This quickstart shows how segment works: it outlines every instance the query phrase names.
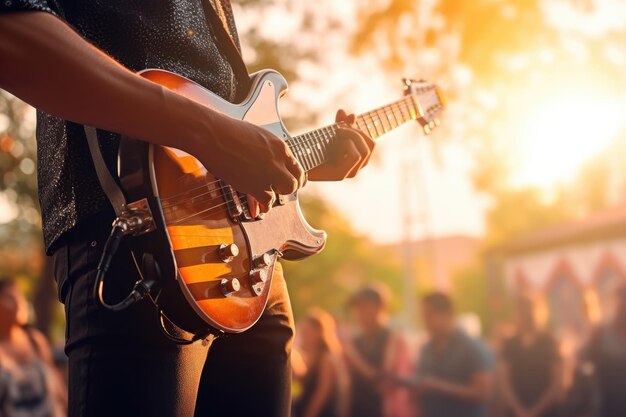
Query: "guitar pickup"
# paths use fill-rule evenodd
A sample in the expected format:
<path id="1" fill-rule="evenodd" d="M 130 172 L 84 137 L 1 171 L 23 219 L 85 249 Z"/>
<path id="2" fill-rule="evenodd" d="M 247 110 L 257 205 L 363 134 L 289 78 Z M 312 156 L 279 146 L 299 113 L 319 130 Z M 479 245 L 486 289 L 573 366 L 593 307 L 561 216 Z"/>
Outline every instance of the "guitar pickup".
<path id="1" fill-rule="evenodd" d="M 233 190 L 231 186 L 220 180 L 220 187 L 227 206 L 227 208 L 229 215 L 233 221 L 237 222 L 241 220 L 241 216 L 244 214 L 244 210 L 242 206 L 241 201 L 237 193 Z"/>

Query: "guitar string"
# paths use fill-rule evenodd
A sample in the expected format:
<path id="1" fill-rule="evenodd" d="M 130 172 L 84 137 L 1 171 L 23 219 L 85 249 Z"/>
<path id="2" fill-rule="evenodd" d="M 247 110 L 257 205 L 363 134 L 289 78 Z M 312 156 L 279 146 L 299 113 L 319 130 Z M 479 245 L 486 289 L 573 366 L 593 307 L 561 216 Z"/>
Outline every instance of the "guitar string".
<path id="1" fill-rule="evenodd" d="M 210 190 L 194 196 L 189 197 L 183 201 L 177 203 L 163 204 L 162 208 L 168 208 L 183 204 L 187 201 L 199 198 L 212 193 L 221 191 L 230 186 L 225 184 L 224 186 Z M 177 197 L 181 195 L 197 189 L 203 188 L 216 183 L 221 180 L 216 180 L 191 189 L 170 197 L 160 199 L 161 202 Z M 317 130 L 325 130 L 327 129 L 331 131 L 337 125 L 330 125 Z M 316 140 L 315 138 L 305 139 L 305 140 L 297 143 L 311 143 Z M 323 136 L 317 140 L 321 139 L 328 144 L 328 140 L 332 139 L 332 137 L 328 137 Z M 216 208 L 224 204 L 228 204 L 234 200 L 230 200 L 213 207 Z M 393 129 L 400 126 L 403 123 L 398 123 L 396 118 L 396 127 L 390 126 Z M 306 134 L 310 135 L 315 135 L 317 131 L 313 131 Z M 292 138 L 297 140 L 305 135 L 303 135 Z M 223 196 L 218 196 L 211 198 L 214 199 L 223 198 Z M 204 212 L 211 209 L 211 207 L 201 212 Z M 293 148 L 298 147 L 295 145 L 289 147 Z M 324 135 L 323 131 L 318 133 Z M 312 162 L 317 163 L 317 160 Z"/>
<path id="2" fill-rule="evenodd" d="M 304 151 L 298 146 L 306 143 L 311 144 L 318 144 L 325 143 L 327 145 L 334 136 L 326 136 L 329 130 L 332 135 L 336 134 L 336 130 L 340 124 L 335 124 L 324 127 L 315 130 L 292 138 L 294 145 L 288 143 L 289 149 L 299 148 L 300 152 Z M 365 120 L 365 116 L 369 116 L 372 121 L 375 119 L 372 116 L 373 111 L 381 121 L 383 132 L 387 134 L 387 130 L 382 122 L 383 118 L 377 113 L 382 110 L 387 117 L 390 131 L 400 126 L 405 122 L 398 123 L 398 120 L 392 108 L 395 106 L 400 108 L 400 113 L 402 116 L 401 108 L 402 100 L 380 108 L 359 116 L 364 121 L 369 132 L 369 126 Z M 179 223 L 195 216 L 205 213 L 235 201 L 232 199 L 192 214 L 182 219 L 178 219 L 174 224 Z M 210 193 L 222 190 L 230 186 L 226 185 L 190 198 L 194 199 Z M 211 182 L 184 192 L 184 193 L 208 186 L 220 181 L 216 180 Z M 395 121 L 396 127 L 391 122 L 390 117 L 387 113 L 386 108 L 390 108 Z M 307 153 L 307 155 L 313 164 L 319 163 L 315 158 L 310 156 L 315 152 Z M 163 208 L 175 207 L 176 205 L 185 204 L 182 202 L 177 204 L 163 205 Z M 178 195 L 159 200 L 164 201 L 180 196 Z M 241 204 L 247 206 L 247 199 L 242 199 Z M 223 196 L 216 196 L 211 199 L 223 198 Z M 319 159 L 323 155 L 317 155 Z M 375 128 L 377 135 L 379 132 Z M 376 123 L 373 124 L 377 127 Z"/>
<path id="3" fill-rule="evenodd" d="M 184 191 L 173 196 L 167 197 L 160 199 L 161 203 L 162 202 L 170 201 L 171 199 L 184 197 L 186 199 L 194 199 L 215 192 L 223 190 L 230 185 L 226 184 L 220 187 L 212 189 L 200 194 L 192 196 L 184 196 L 189 192 L 204 188 L 214 184 L 221 180 L 215 180 L 191 189 Z M 311 143 L 316 144 L 315 139 L 311 138 L 301 142 L 297 142 L 300 144 L 305 143 Z M 179 203 L 171 203 L 166 205 L 164 203 L 162 207 L 172 207 L 180 204 L 184 204 L 184 201 Z M 290 148 L 296 148 L 297 144 L 293 146 L 290 146 Z M 298 137 L 294 137 L 295 140 Z M 319 139 L 325 139 L 324 137 Z M 313 162 L 317 164 L 317 161 Z"/>
<path id="4" fill-rule="evenodd" d="M 287 143 L 290 149 L 300 148 L 300 145 L 305 144 L 320 145 L 318 144 L 328 145 L 336 133 L 337 128 L 340 124 L 334 124 L 319 128 L 314 130 L 291 138 Z M 369 123 L 364 119 L 368 117 L 373 121 L 372 113 L 376 114 L 379 119 L 383 119 L 376 112 L 382 109 L 389 118 L 385 108 L 390 108 L 393 117 L 396 123 L 395 127 L 390 124 L 392 129 L 398 127 L 412 118 L 407 110 L 408 119 L 399 121 L 393 108 L 397 108 L 400 113 L 400 117 L 404 119 L 404 115 L 402 111 L 403 106 L 409 109 L 406 98 L 386 106 L 364 113 L 357 118 L 357 125 L 360 118 L 370 134 L 370 129 L 371 125 L 377 126 L 378 123 Z M 211 185 L 221 180 L 215 180 L 210 182 L 163 199 L 160 201 L 166 201 L 195 190 Z M 380 133 L 375 128 L 376 134 Z"/>
<path id="5" fill-rule="evenodd" d="M 311 138 L 295 142 L 294 141 L 294 145 L 288 144 L 291 150 L 292 149 L 298 148 L 299 152 L 301 150 L 299 145 L 307 143 L 314 145 L 319 144 L 318 140 L 320 139 L 326 142 L 332 140 L 332 137 L 320 137 L 318 138 Z M 192 191 L 198 190 L 214 184 L 222 180 L 215 180 L 184 191 L 168 197 L 161 198 L 160 201 L 168 201 L 172 199 L 177 198 Z M 292 138 L 296 140 L 305 135 L 300 135 Z M 201 194 L 190 198 L 196 198 L 204 194 Z M 218 189 L 214 189 L 217 191 L 225 187 Z M 313 134 L 311 132 L 307 134 Z M 210 190 L 209 193 L 214 190 Z"/>

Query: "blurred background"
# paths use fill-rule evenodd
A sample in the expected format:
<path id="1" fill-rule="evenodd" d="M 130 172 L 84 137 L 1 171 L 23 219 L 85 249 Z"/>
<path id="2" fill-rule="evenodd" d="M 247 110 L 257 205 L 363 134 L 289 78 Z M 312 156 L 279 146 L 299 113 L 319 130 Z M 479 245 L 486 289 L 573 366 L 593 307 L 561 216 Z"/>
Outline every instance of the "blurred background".
<path id="1" fill-rule="evenodd" d="M 579 354 L 597 327 L 611 320 L 616 288 L 626 281 L 626 119 L 622 116 L 626 98 L 626 2 L 618 0 L 318 0 L 312 3 L 294 0 L 233 0 L 245 57 L 251 71 L 272 66 L 290 82 L 290 91 L 280 104 L 288 126 L 294 134 L 332 121 L 338 107 L 358 113 L 397 99 L 402 93 L 401 77 L 422 78 L 439 84 L 446 96 L 448 105 L 439 128 L 426 137 L 417 124 L 405 126 L 380 139 L 374 161 L 357 178 L 340 183 L 311 184 L 300 194 L 308 222 L 329 232 L 328 245 L 322 254 L 298 263 L 284 263 L 296 319 L 302 319 L 313 306 L 329 312 L 347 335 L 356 325 L 346 303 L 356 291 L 372 283 L 383 283 L 389 294 L 389 326 L 403 336 L 410 352 L 418 352 L 424 329 L 419 319 L 420 297 L 433 291 L 446 292 L 454 303 L 459 323 L 473 335 L 490 342 L 497 353 L 498 340 L 512 330 L 516 299 L 522 295 L 533 298 L 543 328 L 556 338 L 563 363 L 563 393 L 574 386 Z M 35 111 L 9 94 L 0 90 L 0 275 L 16 278 L 32 303 L 34 322 L 57 346 L 62 346 L 64 330 L 63 316 L 48 261 L 43 254 L 37 198 L 35 128 Z"/>

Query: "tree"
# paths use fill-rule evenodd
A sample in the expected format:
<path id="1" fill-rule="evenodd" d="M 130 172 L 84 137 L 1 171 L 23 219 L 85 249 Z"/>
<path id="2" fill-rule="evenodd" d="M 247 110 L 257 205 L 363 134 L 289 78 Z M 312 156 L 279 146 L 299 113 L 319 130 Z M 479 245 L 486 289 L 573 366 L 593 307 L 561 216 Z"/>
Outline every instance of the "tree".
<path id="1" fill-rule="evenodd" d="M 350 294 L 363 285 L 374 282 L 384 282 L 394 296 L 392 306 L 396 307 L 402 290 L 401 273 L 400 265 L 391 252 L 374 246 L 368 239 L 358 235 L 351 229 L 347 220 L 332 210 L 323 200 L 315 196 L 308 196 L 303 199 L 303 210 L 309 222 L 313 225 L 323 226 L 328 234 L 327 244 L 323 252 L 313 257 L 297 262 L 283 262 L 285 273 L 289 283 L 290 293 L 295 314 L 299 316 L 312 306 L 318 306 L 337 313 L 343 308 Z"/>

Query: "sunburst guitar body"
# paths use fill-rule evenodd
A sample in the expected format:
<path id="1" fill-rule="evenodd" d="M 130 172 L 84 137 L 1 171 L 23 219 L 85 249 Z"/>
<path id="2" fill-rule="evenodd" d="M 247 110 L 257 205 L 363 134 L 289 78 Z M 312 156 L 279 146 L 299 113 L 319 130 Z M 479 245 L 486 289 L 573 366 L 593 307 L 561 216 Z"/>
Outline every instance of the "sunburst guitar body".
<path id="1" fill-rule="evenodd" d="M 207 328 L 214 332 L 238 333 L 250 328 L 261 316 L 265 308 L 278 259 L 296 260 L 316 254 L 322 250 L 326 241 L 326 233 L 310 226 L 302 215 L 296 194 L 279 197 L 270 212 L 261 217 L 253 218 L 248 210 L 246 197 L 213 175 L 196 158 L 178 149 L 153 145 L 137 140 L 123 139 L 120 148 L 120 179 L 130 208 L 148 210 L 155 221 L 154 231 L 132 239 L 130 245 L 136 258 L 152 264 L 149 268 L 159 279 L 158 303 L 169 319 L 188 331 L 197 332 Z M 251 88 L 245 100 L 238 104 L 230 103 L 192 81 L 171 72 L 153 69 L 140 72 L 142 76 L 175 92 L 231 117 L 261 126 L 287 142 L 292 151 L 306 171 L 324 163 L 326 146 L 333 140 L 337 125 L 331 125 L 294 137 L 290 135 L 281 120 L 278 105 L 279 98 L 286 92 L 287 83 L 279 73 L 268 69 L 252 75 Z M 409 120 L 418 120 L 427 132 L 438 124 L 435 116 L 443 107 L 441 94 L 435 86 L 422 81 L 406 80 L 404 99 L 357 117 L 357 126 L 375 138 Z"/>

